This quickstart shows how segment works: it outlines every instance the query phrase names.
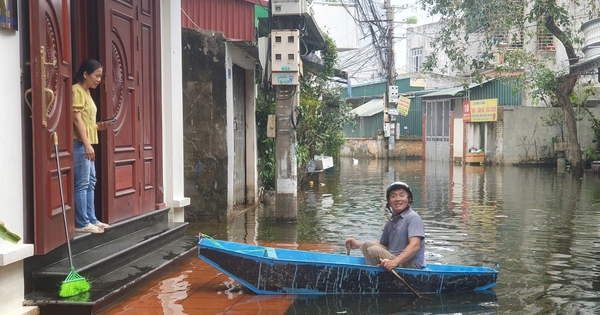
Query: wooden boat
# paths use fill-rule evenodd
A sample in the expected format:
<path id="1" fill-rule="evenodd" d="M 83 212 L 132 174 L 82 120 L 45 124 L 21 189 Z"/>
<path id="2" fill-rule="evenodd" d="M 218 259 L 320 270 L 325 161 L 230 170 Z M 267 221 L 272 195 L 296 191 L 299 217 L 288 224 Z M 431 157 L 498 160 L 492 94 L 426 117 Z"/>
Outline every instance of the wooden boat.
<path id="1" fill-rule="evenodd" d="M 216 240 L 206 237 L 200 237 L 198 253 L 200 258 L 257 294 L 418 294 L 437 294 L 488 290 L 496 284 L 498 271 L 492 268 L 484 267 L 435 264 L 430 264 L 423 269 L 395 268 L 396 274 L 388 271 L 381 267 L 366 265 L 363 257 L 266 247 Z"/>

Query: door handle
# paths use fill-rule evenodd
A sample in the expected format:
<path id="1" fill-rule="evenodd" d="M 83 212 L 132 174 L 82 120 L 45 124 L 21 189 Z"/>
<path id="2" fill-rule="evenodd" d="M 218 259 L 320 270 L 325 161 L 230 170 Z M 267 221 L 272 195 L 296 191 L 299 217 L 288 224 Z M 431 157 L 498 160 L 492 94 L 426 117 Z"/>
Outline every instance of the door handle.
<path id="1" fill-rule="evenodd" d="M 26 90 L 24 94 L 24 98 L 26 103 L 32 112 L 32 106 L 28 98 L 28 95 L 31 94 L 32 90 L 31 88 L 30 88 Z M 31 119 L 31 116 L 30 117 Z"/>
<path id="2" fill-rule="evenodd" d="M 45 66 L 56 66 L 56 60 L 49 62 L 46 61 L 46 53 L 45 46 L 40 46 L 41 60 L 41 87 L 42 107 L 42 124 L 43 128 L 47 128 L 47 122 L 49 117 L 49 113 L 52 105 L 55 99 L 55 93 L 49 88 L 45 86 L 47 81 L 46 80 L 46 75 Z M 50 93 L 50 101 L 48 104 L 46 97 L 46 93 Z"/>

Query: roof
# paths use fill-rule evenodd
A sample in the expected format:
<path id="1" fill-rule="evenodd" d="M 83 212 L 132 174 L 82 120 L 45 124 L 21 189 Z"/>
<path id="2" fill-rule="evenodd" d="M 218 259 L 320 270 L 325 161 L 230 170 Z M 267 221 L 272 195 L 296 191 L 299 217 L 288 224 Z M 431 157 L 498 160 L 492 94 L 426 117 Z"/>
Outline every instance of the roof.
<path id="1" fill-rule="evenodd" d="M 458 97 L 463 96 L 463 93 L 466 89 L 462 86 L 459 87 L 456 87 L 437 89 L 430 92 L 431 93 L 427 93 L 420 95 L 424 98 L 435 97 L 443 96 L 441 97 Z M 477 86 L 481 86 L 495 79 L 492 78 L 482 82 L 482 83 L 471 83 L 467 89 L 471 89 L 477 87 Z"/>
<path id="2" fill-rule="evenodd" d="M 600 54 L 597 55 L 589 57 L 591 58 L 582 59 L 578 62 L 570 66 L 571 70 L 571 73 L 577 73 L 577 74 L 595 69 L 600 67 Z"/>
<path id="3" fill-rule="evenodd" d="M 374 99 L 352 110 L 351 112 L 356 114 L 361 117 L 365 117 L 372 116 L 381 112 L 383 112 L 384 108 L 384 104 L 383 99 Z"/>

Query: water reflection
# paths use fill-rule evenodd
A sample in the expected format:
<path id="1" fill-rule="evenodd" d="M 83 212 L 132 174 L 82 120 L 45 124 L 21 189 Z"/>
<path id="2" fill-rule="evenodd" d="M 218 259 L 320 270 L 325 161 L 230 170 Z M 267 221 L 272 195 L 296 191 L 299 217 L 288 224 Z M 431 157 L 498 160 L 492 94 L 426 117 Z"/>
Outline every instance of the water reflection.
<path id="1" fill-rule="evenodd" d="M 376 295 L 338 295 L 298 296 L 285 314 L 287 315 L 304 314 L 318 315 L 323 314 L 345 314 L 349 315 L 368 314 L 470 314 L 488 313 L 497 310 L 497 297 L 493 291 L 452 294 L 440 296 L 426 296 L 419 298 L 412 296 Z"/>
<path id="2" fill-rule="evenodd" d="M 598 174 L 587 172 L 580 178 L 571 178 L 571 173 L 559 173 L 553 168 L 485 167 L 458 166 L 450 163 L 410 161 L 359 160 L 355 165 L 351 159 L 336 160 L 335 173 L 325 175 L 323 184 L 308 188 L 299 199 L 297 224 L 277 224 L 273 218 L 274 209 L 270 206 L 263 206 L 239 216 L 226 226 L 206 226 L 203 232 L 213 229 L 217 238 L 253 243 L 324 243 L 339 244 L 335 252 L 344 254 L 343 240 L 350 236 L 361 240 L 378 239 L 388 215 L 384 209 L 384 191 L 391 180 L 403 180 L 409 184 L 415 195 L 414 209 L 420 214 L 426 224 L 427 262 L 487 266 L 500 265 L 499 283 L 494 290 L 498 298 L 496 313 L 503 314 L 589 314 L 600 313 L 600 271 L 597 262 L 600 257 L 600 179 Z M 332 303 L 316 300 L 316 304 L 323 307 Z M 361 255 L 357 250 L 351 255 Z"/>

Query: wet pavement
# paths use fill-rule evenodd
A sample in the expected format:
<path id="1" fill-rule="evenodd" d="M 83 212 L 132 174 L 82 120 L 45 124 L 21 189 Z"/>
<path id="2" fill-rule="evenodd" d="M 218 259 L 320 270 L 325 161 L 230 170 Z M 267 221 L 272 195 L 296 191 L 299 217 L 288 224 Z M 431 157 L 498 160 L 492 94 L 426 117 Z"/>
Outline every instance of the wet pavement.
<path id="1" fill-rule="evenodd" d="M 222 240 L 314 250 L 346 254 L 342 242 L 349 236 L 362 240 L 378 239 L 388 214 L 383 208 L 385 187 L 394 180 L 402 180 L 410 185 L 416 198 L 413 207 L 425 221 L 427 262 L 482 266 L 500 265 L 498 283 L 491 294 L 467 294 L 416 299 L 412 297 L 366 296 L 323 296 L 319 297 L 271 296 L 257 296 L 195 257 L 155 281 L 143 287 L 99 314 L 429 314 L 600 314 L 600 174 L 586 171 L 581 178 L 575 178 L 568 172 L 562 173 L 551 167 L 524 167 L 462 166 L 449 163 L 410 161 L 361 160 L 355 165 L 351 159 L 341 159 L 336 162 L 335 172 L 326 172 L 322 181 L 301 191 L 298 200 L 298 222 L 282 224 L 274 221 L 274 206 L 266 205 L 236 213 L 230 222 L 218 224 L 193 223 L 188 226 L 189 234 L 201 232 Z"/>
<path id="2" fill-rule="evenodd" d="M 110 307 L 96 314 L 99 315 L 126 315 L 130 314 L 159 315 L 228 314 L 246 315 L 255 314 L 272 315 L 285 314 L 297 297 L 293 295 L 261 296 L 254 294 L 229 277 L 219 272 L 208 264 L 197 258 L 192 258 L 160 278 L 141 287 Z M 316 251 L 331 252 L 335 245 L 315 244 L 298 244 L 268 243 L 263 246 Z"/>

